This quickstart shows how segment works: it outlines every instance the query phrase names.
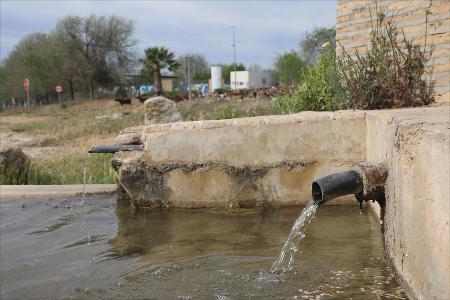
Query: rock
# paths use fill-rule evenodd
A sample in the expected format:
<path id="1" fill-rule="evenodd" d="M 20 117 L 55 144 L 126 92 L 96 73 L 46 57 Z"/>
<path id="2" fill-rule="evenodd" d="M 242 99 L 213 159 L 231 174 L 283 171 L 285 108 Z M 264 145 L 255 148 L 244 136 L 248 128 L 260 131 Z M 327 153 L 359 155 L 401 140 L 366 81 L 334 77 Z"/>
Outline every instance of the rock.
<path id="1" fill-rule="evenodd" d="M 140 133 L 132 133 L 128 134 L 121 134 L 116 138 L 115 143 L 115 144 L 122 145 L 138 145 L 142 144 L 141 135 Z"/>
<path id="2" fill-rule="evenodd" d="M 154 97 L 149 99 L 144 102 L 145 112 L 145 124 L 150 124 L 169 123 L 182 121 L 182 117 L 177 108 L 174 102 L 164 97 L 158 96 L 160 97 Z"/>
<path id="3" fill-rule="evenodd" d="M 143 144 L 143 142 L 141 139 L 141 134 L 143 130 L 145 127 L 145 125 L 141 125 L 139 126 L 131 127 L 123 129 L 118 136 L 115 141 L 115 144 L 124 145 L 136 145 Z"/>
<path id="4" fill-rule="evenodd" d="M 0 184 L 27 184 L 28 166 L 29 162 L 28 158 L 24 153 L 20 147 L 14 146 L 8 146 L 0 149 Z"/>

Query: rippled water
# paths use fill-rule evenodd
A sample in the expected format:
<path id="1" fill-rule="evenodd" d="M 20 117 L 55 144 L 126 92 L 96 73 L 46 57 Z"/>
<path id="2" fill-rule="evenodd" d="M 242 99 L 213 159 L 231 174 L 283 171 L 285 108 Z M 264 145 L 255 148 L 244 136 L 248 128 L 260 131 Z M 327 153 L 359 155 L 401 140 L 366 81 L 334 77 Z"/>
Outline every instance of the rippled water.
<path id="1" fill-rule="evenodd" d="M 80 229 L 86 208 L 81 197 L 77 198 L 26 202 L 25 207 L 21 207 L 21 201 L 0 201 L 0 261 L 1 299 L 292 299 L 358 299 L 405 298 L 385 260 L 379 225 L 365 209 L 361 215 L 358 207 L 320 207 L 301 244 L 303 253 L 297 253 L 291 272 L 278 275 L 270 273 L 269 269 L 278 254 L 301 207 L 239 210 L 176 209 L 154 210 L 144 213 L 125 207 L 117 207 L 115 198 L 91 197 L 88 206 L 90 245 L 84 231 Z"/>

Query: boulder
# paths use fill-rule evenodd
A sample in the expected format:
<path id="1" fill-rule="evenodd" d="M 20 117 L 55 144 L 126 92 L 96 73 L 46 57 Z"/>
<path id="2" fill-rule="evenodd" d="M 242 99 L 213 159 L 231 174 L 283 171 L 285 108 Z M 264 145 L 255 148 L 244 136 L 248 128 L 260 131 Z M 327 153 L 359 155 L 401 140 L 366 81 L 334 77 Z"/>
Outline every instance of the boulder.
<path id="1" fill-rule="evenodd" d="M 0 184 L 26 184 L 27 180 L 28 162 L 29 162 L 28 158 L 24 153 L 20 147 L 16 146 L 9 146 L 0 149 Z"/>
<path id="2" fill-rule="evenodd" d="M 182 121 L 182 117 L 176 106 L 174 102 L 164 97 L 159 96 L 157 97 L 149 98 L 144 102 L 145 112 L 145 124 L 153 124 L 166 123 L 177 122 Z"/>

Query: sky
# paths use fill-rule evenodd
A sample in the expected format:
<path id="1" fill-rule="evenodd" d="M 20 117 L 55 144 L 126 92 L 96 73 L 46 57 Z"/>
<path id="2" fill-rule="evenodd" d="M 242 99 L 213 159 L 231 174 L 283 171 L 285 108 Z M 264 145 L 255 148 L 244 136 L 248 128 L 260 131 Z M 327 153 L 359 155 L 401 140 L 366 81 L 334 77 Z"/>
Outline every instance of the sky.
<path id="1" fill-rule="evenodd" d="M 143 55 L 143 49 L 154 46 L 164 46 L 175 52 L 176 56 L 191 53 L 203 54 L 210 64 L 233 63 L 233 32 L 230 26 L 234 25 L 236 30 L 237 60 L 247 66 L 258 64 L 264 68 L 269 68 L 277 54 L 294 49 L 298 49 L 298 43 L 306 31 L 310 31 L 317 27 L 335 25 L 336 11 L 336 0 L 296 1 L 137 1 L 104 1 L 98 0 L 80 1 L 0 0 L 0 60 L 5 59 L 23 37 L 32 32 L 49 32 L 54 28 L 57 21 L 69 15 L 86 16 L 93 14 L 99 15 L 119 15 L 135 21 L 135 37 L 138 41 L 136 52 Z"/>

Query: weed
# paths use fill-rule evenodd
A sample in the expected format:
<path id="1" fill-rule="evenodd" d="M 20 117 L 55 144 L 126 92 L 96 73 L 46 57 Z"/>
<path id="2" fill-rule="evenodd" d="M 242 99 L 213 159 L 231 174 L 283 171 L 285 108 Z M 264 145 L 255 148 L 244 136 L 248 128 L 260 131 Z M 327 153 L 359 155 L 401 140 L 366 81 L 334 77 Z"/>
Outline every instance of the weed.
<path id="1" fill-rule="evenodd" d="M 345 94 L 344 108 L 363 109 L 395 108 L 426 105 L 434 101 L 434 88 L 433 83 L 426 79 L 426 65 L 432 54 L 432 48 L 426 46 L 426 32 L 425 36 L 425 44 L 422 49 L 419 45 L 413 45 L 412 41 L 407 40 L 404 33 L 399 37 L 399 32 L 391 20 L 387 20 L 385 14 L 377 11 L 377 18 L 371 33 L 371 45 L 364 57 L 357 51 L 352 55 L 341 46 L 343 55 L 337 59 L 339 76 L 343 85 Z M 426 25 L 428 21 L 428 9 L 426 15 Z"/>

